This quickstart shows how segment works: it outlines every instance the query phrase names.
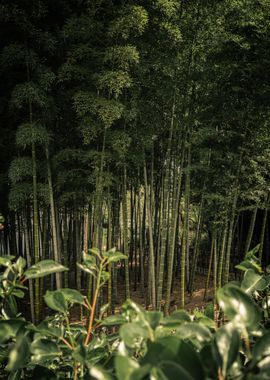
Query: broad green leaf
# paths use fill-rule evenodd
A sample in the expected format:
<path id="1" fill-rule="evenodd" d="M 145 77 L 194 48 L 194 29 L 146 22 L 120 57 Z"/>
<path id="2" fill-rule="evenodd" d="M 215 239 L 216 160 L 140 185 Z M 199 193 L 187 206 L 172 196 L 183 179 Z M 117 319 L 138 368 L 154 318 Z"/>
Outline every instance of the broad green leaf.
<path id="1" fill-rule="evenodd" d="M 27 325 L 27 329 L 32 330 L 41 334 L 42 335 L 55 337 L 59 338 L 63 336 L 63 329 L 59 327 L 54 327 L 52 323 L 53 322 L 51 322 L 44 320 L 37 326 L 32 325 L 28 326 Z"/>
<path id="2" fill-rule="evenodd" d="M 212 335 L 208 328 L 203 325 L 199 323 L 195 323 L 189 322 L 190 323 L 185 323 L 176 328 L 175 334 L 180 338 L 182 339 L 189 340 L 198 348 L 202 348 L 204 344 L 211 341 L 212 337 Z"/>
<path id="3" fill-rule="evenodd" d="M 175 328 L 180 325 L 166 326 L 160 325 L 156 328 L 155 333 L 155 339 L 160 338 L 167 337 L 173 335 L 174 333 Z"/>
<path id="4" fill-rule="evenodd" d="M 109 309 L 110 305 L 110 303 L 105 303 L 107 304 L 102 305 L 100 308 L 99 318 L 102 318 L 103 314 Z"/>
<path id="5" fill-rule="evenodd" d="M 264 358 L 265 357 L 270 357 L 270 332 L 268 332 L 260 338 L 255 344 L 252 353 L 252 361 L 257 362 Z"/>
<path id="6" fill-rule="evenodd" d="M 214 307 L 213 303 L 210 303 L 206 305 L 204 312 L 205 316 L 209 318 L 210 319 L 214 320 Z"/>
<path id="7" fill-rule="evenodd" d="M 89 248 L 88 252 L 89 252 L 96 256 L 101 260 L 101 254 L 99 249 L 97 248 L 96 248 L 92 247 L 94 248 Z M 83 258 L 86 262 L 87 260 L 87 256 L 89 260 L 89 256 L 92 256 L 90 255 L 83 255 Z"/>
<path id="8" fill-rule="evenodd" d="M 199 322 L 200 324 L 212 329 L 216 329 L 216 324 L 214 320 L 210 318 L 207 317 L 204 312 L 198 311 L 194 311 L 194 314 L 195 320 Z"/>
<path id="9" fill-rule="evenodd" d="M 267 283 L 263 276 L 256 273 L 255 272 L 254 270 L 250 269 L 245 272 L 243 280 L 241 284 L 241 289 L 243 289 L 245 293 L 250 294 L 251 294 L 255 291 L 260 291 L 264 290 L 267 286 Z"/>
<path id="10" fill-rule="evenodd" d="M 8 267 L 12 264 L 12 260 L 16 257 L 15 256 L 9 255 L 2 255 L 4 256 L 0 256 L 0 267 L 1 265 L 3 266 Z"/>
<path id="11" fill-rule="evenodd" d="M 228 371 L 236 359 L 237 358 L 240 346 L 240 337 L 238 331 L 233 324 L 234 323 L 230 323 L 221 327 L 217 332 L 215 336 L 215 340 L 214 344 L 218 354 L 218 363 L 224 377 L 225 378 Z"/>
<path id="12" fill-rule="evenodd" d="M 25 294 L 24 293 L 22 290 L 18 288 L 14 288 L 12 291 L 12 295 L 18 298 L 23 298 Z"/>
<path id="13" fill-rule="evenodd" d="M 111 315 L 102 321 L 101 324 L 104 326 L 111 326 L 124 325 L 122 324 L 126 323 L 126 318 L 124 316 L 120 315 Z"/>
<path id="14" fill-rule="evenodd" d="M 16 301 L 14 296 L 12 294 L 7 297 L 6 297 L 4 305 L 2 309 L 2 312 L 6 319 L 16 318 L 18 314 L 18 310 Z"/>
<path id="15" fill-rule="evenodd" d="M 201 324 L 199 325 L 203 325 L 209 328 L 210 329 L 214 329 L 214 331 L 217 327 L 217 326 L 214 320 L 209 318 L 205 316 L 200 318 L 199 317 L 198 322 Z"/>
<path id="16" fill-rule="evenodd" d="M 83 304 L 85 299 L 83 295 L 78 291 L 74 289 L 67 288 L 64 288 L 57 290 L 62 293 L 65 299 L 72 304 Z"/>
<path id="17" fill-rule="evenodd" d="M 2 344 L 6 342 L 11 339 L 16 337 L 17 333 L 22 327 L 26 325 L 26 322 L 22 320 L 18 319 L 10 319 L 8 320 L 0 320 L 0 344 Z"/>
<path id="18" fill-rule="evenodd" d="M 209 343 L 204 344 L 201 350 L 200 351 L 200 356 L 204 369 L 207 378 L 211 379 L 215 379 L 218 372 L 218 362 L 217 351 L 214 349 L 213 342 L 209 342 Z"/>
<path id="19" fill-rule="evenodd" d="M 94 255 L 90 255 L 86 253 L 83 253 L 82 257 L 83 263 L 84 263 L 89 266 L 92 267 L 92 266 L 96 268 L 96 261 L 97 261 L 95 256 Z M 96 251 L 99 252 L 99 250 Z"/>
<path id="20" fill-rule="evenodd" d="M 182 380 L 194 380 L 194 377 L 182 366 L 178 363 L 171 361 L 162 361 L 160 364 L 160 368 L 163 373 L 164 374 L 166 379 L 171 380 L 181 379 Z M 205 379 L 204 378 L 204 374 L 202 372 L 201 374 L 201 380 Z"/>
<path id="21" fill-rule="evenodd" d="M 30 354 L 30 341 L 29 337 L 25 334 L 21 333 L 17 337 L 15 345 L 11 351 L 9 355 L 9 359 L 7 367 L 8 372 L 9 371 L 15 371 L 26 366 L 29 360 Z"/>
<path id="22" fill-rule="evenodd" d="M 185 322 L 190 322 L 191 320 L 191 319 L 188 313 L 184 310 L 177 310 L 175 311 L 167 317 L 166 317 L 161 320 L 161 324 L 165 326 L 172 327 L 176 327 L 180 325 Z"/>
<path id="23" fill-rule="evenodd" d="M 161 367 L 163 363 L 169 362 L 173 362 L 180 366 L 190 375 L 191 379 L 198 380 L 204 379 L 204 371 L 198 355 L 194 348 L 186 342 L 182 340 L 175 336 L 168 337 L 160 338 L 153 342 L 148 342 L 148 349 L 146 355 L 142 358 L 141 362 L 143 365 L 150 364 L 154 367 Z M 162 368 L 163 372 L 165 368 L 165 363 Z"/>
<path id="24" fill-rule="evenodd" d="M 130 376 L 130 380 L 142 380 L 146 378 L 146 377 L 151 371 L 152 366 L 148 364 L 140 366 L 137 369 L 133 370 L 133 371 Z"/>
<path id="25" fill-rule="evenodd" d="M 149 325 L 150 325 L 151 329 L 155 330 L 159 325 L 160 321 L 162 317 L 162 313 L 158 311 L 146 311 L 144 315 L 145 319 Z"/>
<path id="26" fill-rule="evenodd" d="M 44 260 L 32 266 L 27 270 L 26 269 L 25 274 L 26 278 L 30 279 L 43 277 L 50 274 L 62 272 L 68 270 L 68 268 L 67 268 L 53 260 Z"/>
<path id="27" fill-rule="evenodd" d="M 239 327 L 244 327 L 250 329 L 256 329 L 260 321 L 261 317 L 261 313 L 258 307 L 248 295 L 242 290 L 234 286 L 228 284 L 223 288 L 218 290 L 217 295 L 218 301 L 220 306 L 230 320 L 233 321 L 239 325 Z"/>
<path id="28" fill-rule="evenodd" d="M 26 265 L 26 261 L 23 257 L 19 257 L 17 260 L 15 265 L 20 275 L 24 274 L 23 273 L 23 271 Z"/>
<path id="29" fill-rule="evenodd" d="M 110 278 L 110 274 L 108 272 L 104 271 L 102 271 L 101 276 L 101 284 L 102 284 L 106 283 L 109 279 Z"/>
<path id="30" fill-rule="evenodd" d="M 121 338 L 128 347 L 134 347 L 138 341 L 141 341 L 141 339 L 147 339 L 149 335 L 149 332 L 147 327 L 142 325 L 140 322 L 133 322 L 131 323 L 127 323 L 121 326 L 120 331 L 119 333 Z"/>
<path id="31" fill-rule="evenodd" d="M 59 312 L 64 313 L 67 311 L 68 307 L 66 300 L 64 296 L 61 291 L 55 290 L 57 291 L 47 291 L 44 297 L 46 304 L 52 309 Z"/>
<path id="32" fill-rule="evenodd" d="M 119 356 L 119 355 L 115 357 L 115 364 L 117 379 L 126 380 L 130 380 L 133 371 L 139 368 L 139 364 L 133 359 L 127 356 Z"/>
<path id="33" fill-rule="evenodd" d="M 97 267 L 91 266 L 91 267 L 88 265 L 84 263 L 83 264 L 77 263 L 77 266 L 83 271 L 91 275 L 95 278 L 96 278 Z"/>
<path id="34" fill-rule="evenodd" d="M 108 261 L 108 263 L 118 262 L 119 261 L 125 259 L 129 258 L 128 257 L 120 252 L 116 252 L 118 251 L 114 252 L 109 252 Z"/>
<path id="35" fill-rule="evenodd" d="M 109 357 L 108 347 L 106 346 L 107 347 L 100 346 L 96 347 L 93 345 L 90 346 L 92 347 L 88 347 L 86 362 L 88 368 L 98 365 L 108 359 Z"/>
<path id="36" fill-rule="evenodd" d="M 245 258 L 240 264 L 236 265 L 236 268 L 243 271 L 248 271 L 246 270 L 252 269 L 260 274 L 264 271 L 262 271 L 260 260 L 254 255 L 259 251 L 260 244 L 259 244 L 246 254 Z"/>
<path id="37" fill-rule="evenodd" d="M 62 354 L 61 350 L 59 348 L 56 343 L 50 340 L 43 338 L 39 338 L 35 340 L 34 340 L 31 345 L 31 351 L 32 355 L 31 359 L 33 363 L 39 363 L 39 364 L 43 363 L 47 361 L 54 361 L 56 358 L 61 356 Z"/>
<path id="38" fill-rule="evenodd" d="M 99 380 L 111 380 L 113 379 L 109 373 L 107 372 L 102 368 L 98 366 L 93 366 L 89 371 L 90 374 L 92 379 Z"/>
<path id="39" fill-rule="evenodd" d="M 86 364 L 85 363 L 87 357 L 87 353 L 85 345 L 82 343 L 80 343 L 75 349 L 72 355 L 74 359 L 82 364 Z"/>

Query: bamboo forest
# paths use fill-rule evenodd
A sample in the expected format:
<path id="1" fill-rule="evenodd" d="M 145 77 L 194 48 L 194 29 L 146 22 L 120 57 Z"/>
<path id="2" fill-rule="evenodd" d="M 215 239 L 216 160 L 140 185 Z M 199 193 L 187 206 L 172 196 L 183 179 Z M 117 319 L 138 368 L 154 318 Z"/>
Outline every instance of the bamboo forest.
<path id="1" fill-rule="evenodd" d="M 270 0 L 0 0 L 0 379 L 64 380 L 268 380 L 270 376 Z"/>

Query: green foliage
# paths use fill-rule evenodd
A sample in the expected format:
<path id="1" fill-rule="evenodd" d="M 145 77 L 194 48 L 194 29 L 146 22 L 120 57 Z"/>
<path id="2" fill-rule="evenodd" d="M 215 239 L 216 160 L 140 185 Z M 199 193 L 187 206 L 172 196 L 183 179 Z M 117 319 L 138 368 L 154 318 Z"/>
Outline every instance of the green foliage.
<path id="1" fill-rule="evenodd" d="M 27 82 L 20 84 L 16 85 L 14 89 L 12 94 L 11 103 L 14 108 L 21 109 L 29 104 L 29 102 L 32 103 L 41 108 L 46 108 L 48 105 L 47 97 L 46 96 L 35 83 L 31 82 Z"/>
<path id="2" fill-rule="evenodd" d="M 16 142 L 19 147 L 25 147 L 30 145 L 33 143 L 39 145 L 44 146 L 49 144 L 49 135 L 45 127 L 35 123 L 29 124 L 31 123 L 27 123 L 22 125 L 18 128 L 16 135 Z"/>
<path id="3" fill-rule="evenodd" d="M 148 22 L 148 16 L 146 11 L 143 7 L 136 5 L 130 6 L 125 6 L 123 10 L 121 15 L 112 22 L 110 28 L 109 33 L 112 37 L 117 38 L 122 38 L 125 40 L 129 38 L 131 34 L 134 35 L 140 35 L 144 30 Z"/>
<path id="4" fill-rule="evenodd" d="M 144 254 L 142 262 L 148 259 L 149 223 L 153 218 L 155 259 L 152 267 L 158 272 L 160 263 L 159 236 L 167 234 L 165 260 L 170 259 L 171 235 L 177 238 L 171 256 L 173 264 L 181 257 L 182 223 L 186 204 L 190 204 L 187 224 L 187 249 L 193 269 L 193 239 L 197 212 L 201 204 L 201 228 L 203 238 L 216 231 L 218 251 L 222 243 L 222 231 L 229 222 L 232 234 L 238 234 L 244 211 L 255 206 L 262 210 L 267 207 L 266 197 L 269 192 L 269 2 L 265 0 L 188 1 L 156 0 L 147 2 L 90 0 L 86 1 L 16 1 L 1 5 L 0 20 L 6 30 L 1 41 L 0 70 L 2 80 L 0 123 L 2 127 L 0 149 L 0 171 L 1 209 L 7 216 L 7 233 L 1 233 L 1 253 L 13 238 L 14 226 L 17 239 L 14 249 L 33 248 L 32 220 L 26 224 L 25 214 L 31 214 L 33 200 L 41 234 L 37 244 L 46 258 L 51 225 L 47 228 L 48 185 L 44 185 L 43 147 L 50 144 L 53 196 L 64 260 L 71 256 L 73 263 L 79 257 L 85 208 L 90 210 L 90 232 L 99 235 L 104 214 L 108 220 L 107 243 L 123 235 L 123 224 L 119 215 L 122 200 L 127 198 L 131 208 L 129 229 L 127 238 L 131 254 L 129 259 L 116 251 L 104 253 L 94 250 L 84 253 L 75 277 L 81 285 L 80 270 L 83 277 L 93 276 L 93 291 L 109 281 L 108 268 L 123 258 L 127 268 L 139 269 L 142 282 L 144 265 L 132 260 L 138 256 L 132 249 Z M 13 326 L 1 325 L 8 342 L 3 338 L 0 355 L 11 374 L 11 378 L 42 377 L 54 378 L 58 368 L 60 378 L 75 376 L 75 362 L 79 363 L 78 376 L 100 378 L 198 378 L 198 367 L 202 378 L 267 378 L 267 321 L 269 317 L 269 279 L 253 251 L 236 267 L 244 272 L 241 284 L 230 284 L 218 292 L 218 301 L 230 323 L 218 330 L 214 320 L 216 309 L 208 307 L 206 314 L 196 312 L 191 316 L 182 310 L 165 317 L 157 312 L 146 312 L 131 302 L 124 305 L 121 314 L 102 321 L 93 318 L 90 335 L 85 327 L 67 323 L 73 305 L 91 315 L 89 300 L 74 289 L 49 290 L 45 296 L 46 306 L 57 313 L 38 326 L 22 325 L 18 330 L 12 324 L 19 312 L 15 302 L 24 295 L 25 278 L 34 279 L 66 270 L 59 263 L 42 262 L 25 271 L 23 260 L 15 263 L 11 257 L 1 257 L 0 263 L 4 271 L 2 316 Z M 224 239 L 224 259 L 230 268 L 230 248 L 240 255 L 243 244 L 228 232 Z M 14 150 L 15 135 L 18 147 L 29 152 L 34 144 L 36 149 L 32 162 L 26 158 L 16 158 L 11 164 L 7 178 L 10 155 Z M 180 208 L 179 226 L 172 235 L 173 213 Z M 149 190 L 145 185 L 143 170 L 144 160 L 149 178 Z M 150 190 L 150 216 L 143 198 Z M 190 354 L 194 368 L 180 360 Z M 176 202 L 177 182 L 181 181 L 180 202 Z M 209 247 L 201 247 L 199 235 L 196 249 L 205 254 Z M 168 219 L 161 235 L 160 227 L 164 212 Z M 38 182 L 38 190 L 29 182 L 32 175 Z M 54 353 L 54 359 L 46 356 L 46 347 Z M 124 166 L 127 184 L 121 183 Z M 108 293 L 117 282 L 112 277 Z M 118 326 L 120 331 L 111 333 L 111 326 Z M 24 275 L 19 283 L 15 281 L 14 277 Z M 10 215 L 6 209 L 7 197 L 9 201 Z M 145 283 L 139 283 L 144 294 Z M 183 262 L 182 269 L 190 267 Z"/>
<path id="5" fill-rule="evenodd" d="M 108 96 L 113 96 L 117 98 L 122 94 L 123 90 L 128 88 L 132 86 L 132 81 L 128 74 L 124 71 L 120 70 L 116 71 L 107 71 L 100 74 L 96 76 L 97 85 L 98 89 L 103 90 L 104 90 L 110 95 Z"/>
<path id="6" fill-rule="evenodd" d="M 32 174 L 32 162 L 30 158 L 26 157 L 22 157 L 20 158 L 14 159 L 11 164 L 9 170 L 9 177 L 12 183 L 21 182 L 26 178 L 27 179 L 31 178 Z"/>
<path id="7" fill-rule="evenodd" d="M 29 279 L 38 278 L 43 277 L 49 274 L 67 271 L 68 269 L 62 265 L 52 260 L 44 260 L 32 266 L 25 272 L 25 276 Z"/>
<path id="8" fill-rule="evenodd" d="M 123 105 L 115 100 L 108 100 L 105 98 L 100 97 L 98 98 L 93 94 L 80 91 L 80 92 L 76 94 L 74 98 L 74 102 L 75 108 L 79 116 L 83 117 L 89 114 L 97 117 L 103 124 L 107 129 L 117 120 L 121 117 L 123 110 Z"/>
<path id="9" fill-rule="evenodd" d="M 239 378 L 266 378 L 269 373 L 269 350 L 270 334 L 263 322 L 269 319 L 268 308 L 264 310 L 263 301 L 268 298 L 269 286 L 257 287 L 259 275 L 264 284 L 269 284 L 269 273 L 258 275 L 253 269 L 247 269 L 246 274 L 252 271 L 256 276 L 252 287 L 252 277 L 245 278 L 239 286 L 229 284 L 218 292 L 220 311 L 223 311 L 230 322 L 218 328 L 214 321 L 209 325 L 207 316 L 198 312 L 190 316 L 185 310 L 177 310 L 165 319 L 160 311 L 146 311 L 129 299 L 122 307 L 121 314 L 109 316 L 102 321 L 100 329 L 97 325 L 91 327 L 91 339 L 87 339 L 89 332 L 89 326 L 79 326 L 69 321 L 70 309 L 75 303 L 91 311 L 94 306 L 78 291 L 66 288 L 53 291 L 46 291 L 45 298 L 46 305 L 57 313 L 47 318 L 37 326 L 29 323 L 16 313 L 14 299 L 17 295 L 17 291 L 28 289 L 22 284 L 25 278 L 38 278 L 64 269 L 52 261 L 43 261 L 25 271 L 25 259 L 8 256 L 1 258 L 0 265 L 5 268 L 1 276 L 0 296 L 2 305 L 0 323 L 0 342 L 2 349 L 0 360 L 5 366 L 5 372 L 11 378 L 18 376 L 22 379 L 30 379 L 42 370 L 43 380 L 69 376 L 78 378 L 108 379 L 123 379 L 132 380 L 156 378 L 174 380 L 178 378 L 190 380 L 215 379 L 221 376 L 225 378 L 234 378 L 237 373 Z M 103 253 L 94 248 L 83 255 L 82 268 L 100 279 L 97 283 L 99 292 L 105 266 L 110 262 L 116 262 L 127 257 L 113 249 Z M 120 326 L 117 333 L 111 331 L 112 326 Z"/>
<path id="10" fill-rule="evenodd" d="M 136 47 L 131 45 L 126 45 L 122 46 L 114 46 L 107 49 L 104 54 L 104 62 L 107 63 L 111 64 L 112 66 L 120 68 L 124 70 L 128 70 L 129 69 L 131 65 L 138 64 L 139 62 L 139 53 Z"/>

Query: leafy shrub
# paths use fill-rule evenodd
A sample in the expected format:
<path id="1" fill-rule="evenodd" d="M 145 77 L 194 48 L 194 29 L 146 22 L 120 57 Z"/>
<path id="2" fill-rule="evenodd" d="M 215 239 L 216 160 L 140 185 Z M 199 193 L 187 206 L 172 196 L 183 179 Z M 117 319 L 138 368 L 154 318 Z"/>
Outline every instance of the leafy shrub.
<path id="1" fill-rule="evenodd" d="M 55 311 L 55 315 L 46 317 L 38 326 L 28 322 L 18 314 L 16 299 L 22 298 L 27 288 L 24 284 L 28 280 L 65 270 L 63 266 L 51 260 L 44 260 L 25 271 L 26 261 L 20 257 L 16 260 L 11 256 L 0 257 L 0 265 L 5 268 L 0 278 L 1 315 L 0 320 L 0 360 L 3 378 L 14 379 L 89 379 L 108 380 L 112 379 L 127 380 L 154 379 L 167 380 L 239 379 L 258 380 L 270 378 L 270 332 L 267 328 L 269 319 L 269 291 L 270 277 L 267 270 L 264 274 L 254 252 L 250 252 L 242 263 L 237 267 L 244 272 L 242 283 L 230 283 L 218 291 L 217 300 L 219 305 L 218 316 L 225 316 L 227 323 L 219 327 L 211 307 L 206 308 L 205 313 L 197 312 L 190 316 L 185 310 L 178 310 L 166 317 L 159 311 L 146 311 L 131 300 L 126 300 L 119 315 L 112 315 L 102 319 L 106 307 L 101 307 L 99 315 L 96 315 L 96 307 L 100 288 L 108 281 L 107 263 L 125 259 L 124 255 L 113 250 L 101 254 L 97 249 L 92 249 L 88 254 L 84 254 L 80 268 L 96 278 L 96 286 L 92 302 L 75 289 L 62 289 L 46 292 L 44 299 L 48 307 Z M 70 321 L 70 308 L 74 305 L 80 305 L 88 315 L 86 327 Z"/>

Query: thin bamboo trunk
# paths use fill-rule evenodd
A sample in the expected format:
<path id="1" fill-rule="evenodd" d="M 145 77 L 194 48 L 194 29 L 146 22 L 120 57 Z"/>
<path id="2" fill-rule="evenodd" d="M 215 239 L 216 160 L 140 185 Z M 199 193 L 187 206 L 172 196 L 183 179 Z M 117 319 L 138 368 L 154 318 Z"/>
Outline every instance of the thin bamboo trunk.
<path id="1" fill-rule="evenodd" d="M 172 111 L 168 144 L 165 160 L 164 178 L 163 203 L 162 221 L 161 238 L 161 243 L 159 257 L 158 275 L 157 288 L 157 309 L 160 309 L 161 305 L 161 301 L 163 292 L 164 268 L 166 249 L 168 242 L 168 235 L 170 226 L 169 217 L 169 208 L 170 186 L 170 182 L 171 156 L 171 149 L 173 133 L 174 129 L 175 107 L 175 92 L 174 94 L 172 107 Z"/>
<path id="2" fill-rule="evenodd" d="M 268 210 L 269 200 L 269 196 L 268 194 L 267 199 L 265 205 L 264 215 L 263 217 L 261 229 L 260 235 L 260 239 L 259 256 L 259 260 L 262 261 L 263 251 L 264 245 L 265 233 L 267 222 Z"/>
<path id="3" fill-rule="evenodd" d="M 126 167 L 126 163 L 124 166 L 123 191 L 122 204 L 123 231 L 123 238 L 124 254 L 128 257 L 125 261 L 125 285 L 126 299 L 130 299 L 130 292 L 129 271 L 129 259 L 128 240 L 128 225 L 127 204 L 127 180 Z"/>
<path id="4" fill-rule="evenodd" d="M 199 249 L 201 233 L 201 225 L 203 201 L 203 194 L 202 196 L 199 208 L 198 219 L 196 230 L 195 240 L 194 249 L 194 253 L 192 262 L 190 279 L 189 284 L 189 292 L 191 297 L 192 297 L 194 285 L 194 280 L 197 267 L 197 263 L 199 254 Z"/>
<path id="5" fill-rule="evenodd" d="M 47 145 L 45 147 L 47 166 L 47 176 L 49 192 L 50 207 L 51 213 L 52 238 L 54 256 L 54 260 L 60 263 L 61 263 L 61 259 L 59 250 L 58 249 L 58 242 L 56 224 L 56 216 L 54 199 L 52 181 L 52 176 L 50 162 L 49 153 L 49 149 Z M 56 273 L 56 288 L 59 289 L 61 288 L 61 275 L 60 273 Z"/>
<path id="6" fill-rule="evenodd" d="M 258 208 L 256 206 L 253 211 L 252 216 L 251 218 L 248 232 L 245 246 L 245 250 L 244 253 L 247 254 L 245 253 L 249 252 L 252 239 L 254 228 L 256 220 L 257 212 Z"/>
<path id="7" fill-rule="evenodd" d="M 67 268 L 68 264 L 68 216 L 66 208 L 62 219 L 62 228 L 63 234 L 62 232 L 63 238 L 63 254 L 64 264 Z M 67 287 L 68 287 L 68 271 L 64 272 L 64 286 Z"/>
<path id="8" fill-rule="evenodd" d="M 226 219 L 225 224 L 222 239 L 221 249 L 219 258 L 218 273 L 218 280 L 217 284 L 218 288 L 221 288 L 223 284 L 222 283 L 222 275 L 224 267 L 225 250 L 227 237 L 228 229 L 228 222 Z"/>
<path id="9" fill-rule="evenodd" d="M 213 290 L 214 288 L 213 300 L 214 306 L 216 303 L 217 285 L 217 242 L 216 233 L 214 237 L 213 250 Z"/>
<path id="10" fill-rule="evenodd" d="M 150 278 L 148 278 L 149 285 L 151 289 L 151 302 L 154 309 L 156 308 L 156 291 L 155 286 L 156 282 L 155 277 L 155 270 L 154 251 L 153 236 L 152 221 L 152 217 L 150 207 L 150 202 L 148 188 L 148 183 L 147 174 L 146 163 L 144 160 L 144 171 L 145 193 L 145 198 L 147 217 L 148 221 L 149 237 L 149 259 L 150 257 L 149 264 L 150 262 L 149 268 Z"/>
<path id="11" fill-rule="evenodd" d="M 173 266 L 175 253 L 175 249 L 177 234 L 177 227 L 179 216 L 180 199 L 181 193 L 182 175 L 182 171 L 184 155 L 184 151 L 183 150 L 181 162 L 179 170 L 177 177 L 177 182 L 176 191 L 174 191 L 173 200 L 173 205 L 171 221 L 170 236 L 171 241 L 170 241 L 168 257 L 168 263 L 166 291 L 165 306 L 164 310 L 166 315 L 169 313 L 170 302 L 172 286 L 173 276 Z"/>
<path id="12" fill-rule="evenodd" d="M 231 217 L 229 222 L 229 226 L 227 244 L 226 255 L 224 273 L 224 284 L 228 283 L 229 279 L 230 265 L 230 260 L 232 244 L 233 234 L 234 223 L 235 223 L 236 208 L 238 197 L 238 186 L 236 186 L 234 193 L 232 206 L 231 213 Z"/>
<path id="13" fill-rule="evenodd" d="M 214 248 L 214 239 L 212 238 L 211 244 L 211 248 L 209 262 L 208 270 L 205 284 L 204 299 L 205 301 L 208 290 L 210 279 L 211 274 L 211 270 L 213 258 Z"/>
<path id="14" fill-rule="evenodd" d="M 144 253 L 142 241 L 142 225 L 141 206 L 141 192 L 139 188 L 138 193 L 138 222 L 139 242 L 139 251 L 140 271 L 140 284 L 141 294 L 145 299 L 145 284 L 144 265 Z"/>
<path id="15" fill-rule="evenodd" d="M 26 254 L 27 266 L 30 267 L 32 263 L 31 255 L 30 250 L 29 238 L 28 225 L 27 221 L 28 217 L 26 213 L 25 214 L 24 234 L 25 238 L 25 246 Z M 29 280 L 29 295 L 30 301 L 31 319 L 34 324 L 35 322 L 35 312 L 34 297 L 34 293 L 33 280 Z"/>

